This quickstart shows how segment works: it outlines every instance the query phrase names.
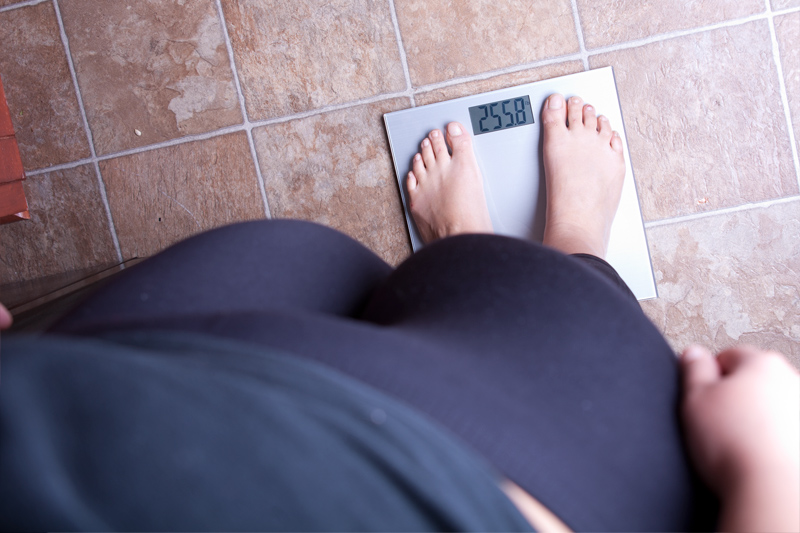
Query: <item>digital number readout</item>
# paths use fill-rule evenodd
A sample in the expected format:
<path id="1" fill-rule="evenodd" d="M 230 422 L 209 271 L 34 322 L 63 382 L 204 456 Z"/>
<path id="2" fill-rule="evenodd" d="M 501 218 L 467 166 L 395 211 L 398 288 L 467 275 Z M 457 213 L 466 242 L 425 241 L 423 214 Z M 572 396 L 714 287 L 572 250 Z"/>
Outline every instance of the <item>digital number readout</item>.
<path id="1" fill-rule="evenodd" d="M 469 108 L 470 116 L 474 134 L 477 135 L 535 123 L 529 96 L 525 96 L 480 105 Z"/>

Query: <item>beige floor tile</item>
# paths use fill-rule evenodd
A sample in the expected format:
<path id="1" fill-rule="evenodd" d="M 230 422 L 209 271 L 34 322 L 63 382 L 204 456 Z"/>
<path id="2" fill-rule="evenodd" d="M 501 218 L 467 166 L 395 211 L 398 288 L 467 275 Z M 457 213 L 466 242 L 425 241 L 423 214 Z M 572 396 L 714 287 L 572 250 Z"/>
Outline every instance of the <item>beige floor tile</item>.
<path id="1" fill-rule="evenodd" d="M 53 6 L 49 1 L 38 5 L 11 10 L 0 14 L 0 72 L 11 113 L 24 166 L 28 170 L 38 169 L 90 157 L 89 144 L 84 130 L 77 99 L 70 73 Z"/>
<path id="2" fill-rule="evenodd" d="M 705 0 L 701 2 L 688 2 L 684 0 L 664 0 L 643 2 L 639 0 L 617 0 L 613 2 L 599 2 L 595 0 L 577 0 L 578 10 L 587 49 L 638 39 L 677 30 L 701 27 L 705 25 L 748 16 L 765 11 L 764 0 Z"/>
<path id="3" fill-rule="evenodd" d="M 461 97 L 538 81 L 583 71 L 583 64 L 579 61 L 569 61 L 511 73 L 504 74 L 481 80 L 453 85 L 420 93 L 415 95 L 415 101 L 417 105 L 425 105 Z"/>
<path id="4" fill-rule="evenodd" d="M 213 0 L 128 2 L 120 0 L 101 2 L 94 0 L 61 0 L 60 6 L 97 152 L 104 154 L 146 145 L 190 134 L 206 132 L 243 121 L 217 11 Z"/>
<path id="5" fill-rule="evenodd" d="M 93 166 L 85 165 L 73 168 L 27 178 L 24 183 L 25 192 L 30 208 L 31 219 L 0 226 L 0 283 L 4 284 L 40 278 L 46 276 L 118 262 L 96 175 Z"/>
<path id="6" fill-rule="evenodd" d="M 798 194 L 798 188 L 776 70 L 772 58 L 771 40 L 767 21 L 760 20 L 743 25 L 706 32 L 591 57 L 591 68 L 613 65 L 625 119 L 627 137 L 645 219 L 656 220 Z"/>
<path id="7" fill-rule="evenodd" d="M 224 12 L 250 119 L 257 120 L 271 118 L 382 94 L 404 90 L 406 85 L 388 2 L 375 2 L 367 0 L 336 0 L 324 2 L 309 0 L 223 0 Z"/>
<path id="8" fill-rule="evenodd" d="M 579 47 L 570 0 L 465 0 L 457 2 L 446 0 L 410 0 L 396 3 L 397 16 L 407 58 L 412 84 L 418 86 L 562 55 L 578 52 Z"/>
<path id="9" fill-rule="evenodd" d="M 699 342 L 717 350 L 735 343 L 750 343 L 781 351 L 792 358 L 794 364 L 800 368 L 800 240 L 800 199 L 764 208 L 754 209 L 650 228 L 648 235 L 660 298 L 643 303 L 643 308 L 677 350 L 693 342 Z"/>
<path id="10" fill-rule="evenodd" d="M 794 133 L 798 150 L 800 150 L 800 12 L 774 18 L 774 22 L 779 45 L 784 80 L 791 113 Z"/>
<path id="11" fill-rule="evenodd" d="M 796 7 L 800 6 L 800 0 L 771 0 L 771 5 L 773 10 L 777 10 L 789 8 Z"/>
<path id="12" fill-rule="evenodd" d="M 405 98 L 379 102 L 268 126 L 253 131 L 272 216 L 276 218 L 295 218 L 314 221 L 333 227 L 357 239 L 391 264 L 397 264 L 411 252 L 400 196 L 382 120 L 382 114 L 411 106 Z"/>
<path id="13" fill-rule="evenodd" d="M 149 256 L 186 237 L 209 229 L 238 221 L 264 218 L 265 212 L 252 158 L 245 132 L 163 148 L 101 162 L 100 166 L 124 259 Z"/>

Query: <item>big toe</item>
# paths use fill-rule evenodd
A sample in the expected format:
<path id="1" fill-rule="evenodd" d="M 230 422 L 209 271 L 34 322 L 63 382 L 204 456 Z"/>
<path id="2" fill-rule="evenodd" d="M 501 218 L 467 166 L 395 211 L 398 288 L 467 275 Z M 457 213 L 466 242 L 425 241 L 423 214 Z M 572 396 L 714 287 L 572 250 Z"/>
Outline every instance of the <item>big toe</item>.
<path id="1" fill-rule="evenodd" d="M 552 129 L 557 128 L 566 129 L 566 103 L 563 95 L 556 93 L 551 95 L 548 98 L 542 111 L 542 121 L 545 128 Z"/>
<path id="2" fill-rule="evenodd" d="M 447 125 L 447 139 L 452 151 L 453 157 L 458 157 L 462 153 L 467 154 L 472 152 L 472 141 L 470 136 L 462 124 L 458 122 L 452 122 Z"/>

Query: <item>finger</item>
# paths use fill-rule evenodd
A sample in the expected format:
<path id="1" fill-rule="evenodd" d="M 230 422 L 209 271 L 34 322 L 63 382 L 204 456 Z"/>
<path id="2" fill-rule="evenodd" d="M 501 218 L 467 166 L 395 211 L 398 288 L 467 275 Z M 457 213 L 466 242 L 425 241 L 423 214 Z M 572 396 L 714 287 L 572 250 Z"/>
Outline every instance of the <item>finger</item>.
<path id="1" fill-rule="evenodd" d="M 718 354 L 717 359 L 723 375 L 729 374 L 733 372 L 757 358 L 764 353 L 760 350 L 752 346 L 744 345 L 726 349 Z"/>
<path id="2" fill-rule="evenodd" d="M 720 369 L 716 359 L 711 352 L 704 347 L 697 345 L 692 345 L 685 349 L 681 357 L 681 363 L 684 386 L 685 390 L 690 390 L 696 387 L 707 385 L 715 382 L 720 379 Z"/>
<path id="3" fill-rule="evenodd" d="M 13 318 L 9 311 L 0 303 L 0 330 L 4 330 L 9 328 L 12 324 Z"/>

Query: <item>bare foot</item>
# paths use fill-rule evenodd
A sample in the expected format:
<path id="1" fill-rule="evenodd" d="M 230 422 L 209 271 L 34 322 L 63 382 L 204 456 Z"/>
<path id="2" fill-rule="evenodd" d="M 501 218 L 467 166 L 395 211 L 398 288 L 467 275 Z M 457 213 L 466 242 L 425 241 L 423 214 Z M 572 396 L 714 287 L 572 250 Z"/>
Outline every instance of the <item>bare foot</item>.
<path id="1" fill-rule="evenodd" d="M 561 94 L 553 94 L 548 99 L 542 114 L 544 133 L 543 151 L 547 196 L 547 207 L 544 244 L 568 254 L 585 253 L 604 258 L 607 251 L 610 229 L 619 204 L 625 172 L 622 142 L 617 132 L 613 132 L 607 117 L 597 117 L 593 107 L 574 96 L 567 104 Z"/>
<path id="2" fill-rule="evenodd" d="M 474 156 L 471 137 L 460 123 L 452 122 L 447 125 L 447 142 L 453 151 L 451 156 L 440 130 L 434 130 L 422 141 L 420 152 L 413 158 L 412 169 L 406 178 L 410 201 L 409 208 L 421 237 L 425 243 L 449 236 L 465 233 L 492 233 L 493 229 L 484 194 L 481 174 Z"/>

